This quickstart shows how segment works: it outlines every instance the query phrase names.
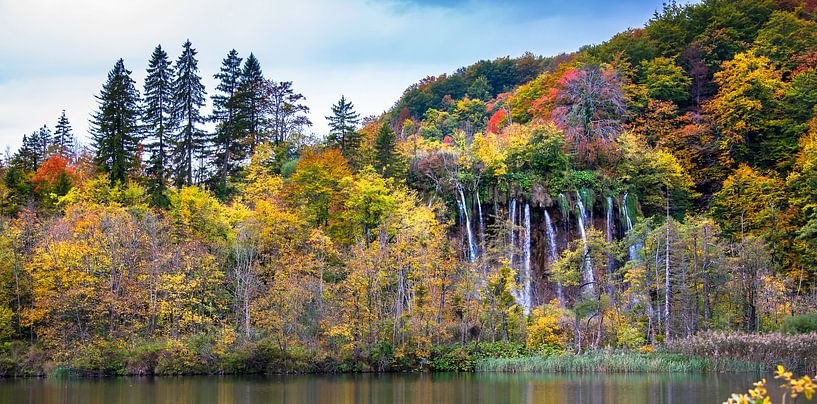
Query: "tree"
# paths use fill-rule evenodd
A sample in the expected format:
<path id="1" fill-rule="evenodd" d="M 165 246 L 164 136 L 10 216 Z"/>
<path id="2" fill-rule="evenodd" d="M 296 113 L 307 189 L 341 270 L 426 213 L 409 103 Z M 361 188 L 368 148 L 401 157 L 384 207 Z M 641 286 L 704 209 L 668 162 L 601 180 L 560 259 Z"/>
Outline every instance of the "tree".
<path id="1" fill-rule="evenodd" d="M 244 62 L 239 85 L 240 93 L 240 110 L 241 124 L 246 136 L 246 144 L 250 155 L 254 154 L 256 148 L 261 140 L 261 131 L 263 127 L 263 114 L 264 90 L 265 82 L 258 59 L 251 53 Z"/>
<path id="2" fill-rule="evenodd" d="M 46 160 L 50 153 L 52 145 L 52 137 L 50 129 L 44 125 L 41 128 L 31 134 L 28 138 L 25 146 L 24 147 L 32 153 L 34 168 L 38 167 Z"/>
<path id="3" fill-rule="evenodd" d="M 627 100 L 623 88 L 623 80 L 614 68 L 600 66 L 586 66 L 566 71 L 552 92 L 554 108 L 551 113 L 551 119 L 564 130 L 566 136 L 570 141 L 568 149 L 578 154 L 579 161 L 594 162 L 598 154 L 604 155 L 611 142 L 619 134 L 623 117 L 627 112 Z"/>
<path id="4" fill-rule="evenodd" d="M 642 68 L 645 73 L 644 85 L 646 86 L 648 95 L 654 100 L 667 101 L 671 101 L 679 104 L 688 100 L 689 96 L 688 89 L 691 83 L 692 79 L 686 74 L 682 68 L 676 65 L 673 59 L 662 57 L 651 60 L 642 62 Z"/>
<path id="5" fill-rule="evenodd" d="M 216 88 L 217 94 L 213 95 L 213 114 L 211 119 L 216 122 L 216 130 L 213 142 L 215 147 L 215 157 L 214 161 L 218 180 L 218 189 L 226 190 L 228 177 L 236 174 L 241 165 L 241 161 L 245 158 L 245 149 L 242 136 L 240 114 L 242 100 L 240 91 L 241 77 L 241 59 L 233 48 L 222 62 L 221 71 L 213 76 L 220 81 Z"/>
<path id="6" fill-rule="evenodd" d="M 492 97 L 492 90 L 490 84 L 485 76 L 480 76 L 476 79 L 475 79 L 466 92 L 469 98 L 476 99 L 483 101 L 489 101 Z"/>
<path id="7" fill-rule="evenodd" d="M 75 146 L 76 140 L 73 134 L 71 126 L 66 116 L 65 110 L 62 110 L 62 112 L 55 127 L 53 139 L 53 145 L 57 148 L 59 153 L 65 155 L 70 154 Z"/>
<path id="8" fill-rule="evenodd" d="M 783 138 L 779 136 L 774 119 L 779 110 L 786 87 L 780 71 L 776 70 L 769 59 L 752 51 L 736 54 L 734 59 L 723 64 L 723 70 L 715 74 L 714 78 L 719 88 L 717 95 L 705 106 L 705 110 L 710 113 L 721 128 L 724 136 L 721 145 L 728 162 L 733 163 L 744 161 L 767 168 L 773 167 L 778 163 L 790 161 L 792 146 L 796 147 L 797 139 Z"/>
<path id="9" fill-rule="evenodd" d="M 287 81 L 277 82 L 271 81 L 265 81 L 263 88 L 263 111 L 268 120 L 266 125 L 267 135 L 262 139 L 269 139 L 274 145 L 281 145 L 292 140 L 293 135 L 298 134 L 306 127 L 311 126 L 311 122 L 307 116 L 309 108 L 301 102 L 306 101 L 303 95 L 294 91 L 292 83 Z"/>
<path id="10" fill-rule="evenodd" d="M 91 123 L 91 131 L 95 156 L 95 162 L 102 171 L 108 173 L 111 183 L 125 182 L 128 176 L 137 166 L 139 158 L 138 147 L 140 141 L 138 119 L 140 115 L 139 102 L 139 95 L 130 76 L 131 72 L 125 68 L 124 61 L 120 58 L 108 75 L 108 79 L 97 98 L 99 105 L 98 111 L 94 114 Z"/>
<path id="11" fill-rule="evenodd" d="M 355 112 L 353 104 L 345 99 L 343 95 L 338 102 L 331 107 L 333 115 L 325 117 L 329 123 L 330 132 L 327 138 L 327 143 L 334 147 L 339 147 L 344 155 L 349 159 L 354 151 L 358 146 L 357 141 L 356 127 L 360 119 L 359 114 Z"/>
<path id="12" fill-rule="evenodd" d="M 396 149 L 396 137 L 395 133 L 387 123 L 384 123 L 378 132 L 375 142 L 375 164 L 378 171 L 385 177 L 393 177 L 399 172 L 399 155 Z"/>
<path id="13" fill-rule="evenodd" d="M 194 158 L 203 157 L 206 151 L 206 145 L 207 139 L 204 132 L 196 126 L 203 123 L 205 119 L 200 115 L 200 109 L 205 103 L 205 90 L 198 72 L 196 51 L 189 40 L 183 44 L 183 51 L 176 63 L 176 75 L 173 85 L 173 105 L 174 117 L 180 124 L 179 132 L 175 134 L 173 154 L 175 181 L 178 187 L 193 184 Z"/>
<path id="14" fill-rule="evenodd" d="M 163 207 L 167 205 L 167 198 L 165 194 L 170 175 L 170 158 L 172 133 L 175 129 L 174 114 L 174 90 L 173 86 L 174 72 L 166 52 L 159 45 L 154 50 L 147 71 L 144 87 L 144 107 L 142 120 L 146 126 L 148 142 L 146 148 L 150 155 L 146 171 L 148 176 L 147 189 L 155 205 Z"/>

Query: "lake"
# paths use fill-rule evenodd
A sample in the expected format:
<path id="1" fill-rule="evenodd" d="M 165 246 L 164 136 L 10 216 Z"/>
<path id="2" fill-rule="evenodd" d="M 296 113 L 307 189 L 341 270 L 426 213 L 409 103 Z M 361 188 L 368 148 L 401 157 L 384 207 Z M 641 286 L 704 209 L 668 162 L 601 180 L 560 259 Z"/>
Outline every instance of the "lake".
<path id="1" fill-rule="evenodd" d="M 534 374 L 474 373 L 468 374 L 297 375 L 257 377 L 240 376 L 132 377 L 93 379 L 21 379 L 0 381 L 0 403 L 41 403 L 46 404 L 67 403 L 98 404 L 243 403 L 382 403 L 386 404 L 421 403 L 624 403 L 721 403 L 733 392 L 743 392 L 764 375 L 741 374 Z M 765 376 L 771 385 L 778 384 L 769 376 Z"/>

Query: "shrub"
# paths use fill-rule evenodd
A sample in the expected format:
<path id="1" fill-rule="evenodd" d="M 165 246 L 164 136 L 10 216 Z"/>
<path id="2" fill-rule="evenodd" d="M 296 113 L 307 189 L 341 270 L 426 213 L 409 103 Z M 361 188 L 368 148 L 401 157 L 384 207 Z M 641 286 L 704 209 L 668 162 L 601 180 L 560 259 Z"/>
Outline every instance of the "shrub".
<path id="1" fill-rule="evenodd" d="M 817 313 L 809 313 L 807 314 L 803 314 L 786 317 L 780 330 L 785 334 L 801 334 L 817 332 Z"/>

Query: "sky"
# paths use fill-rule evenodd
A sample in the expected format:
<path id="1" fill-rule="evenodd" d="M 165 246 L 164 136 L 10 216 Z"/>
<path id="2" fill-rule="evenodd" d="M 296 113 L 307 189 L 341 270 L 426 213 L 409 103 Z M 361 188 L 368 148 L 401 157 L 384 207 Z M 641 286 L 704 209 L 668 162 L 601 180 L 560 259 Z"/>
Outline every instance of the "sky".
<path id="1" fill-rule="evenodd" d="M 159 43 L 175 61 L 186 38 L 198 51 L 200 73 L 208 93 L 208 106 L 216 83 L 213 78 L 228 50 L 235 48 L 244 58 L 252 51 L 260 61 L 265 77 L 278 81 L 292 81 L 295 90 L 304 94 L 311 110 L 312 132 L 321 136 L 328 130 L 325 117 L 342 94 L 353 103 L 361 116 L 377 115 L 391 107 L 408 86 L 427 76 L 448 73 L 482 59 L 521 55 L 526 51 L 545 56 L 574 51 L 584 45 L 602 42 L 618 32 L 643 25 L 661 5 L 662 0 L 519 0 L 193 0 L 0 0 L 0 97 L 0 150 L 16 150 L 23 135 L 47 124 L 52 130 L 63 109 L 80 141 L 88 143 L 88 122 L 97 105 L 95 98 L 117 58 L 123 58 L 141 92 L 149 56 Z"/>

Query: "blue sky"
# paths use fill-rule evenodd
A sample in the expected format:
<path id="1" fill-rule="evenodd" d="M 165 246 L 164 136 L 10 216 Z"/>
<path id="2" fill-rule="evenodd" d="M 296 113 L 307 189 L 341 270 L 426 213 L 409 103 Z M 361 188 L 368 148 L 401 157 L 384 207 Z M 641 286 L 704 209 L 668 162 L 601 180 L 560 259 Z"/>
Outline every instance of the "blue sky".
<path id="1" fill-rule="evenodd" d="M 325 114 L 342 93 L 355 104 L 362 116 L 379 114 L 392 105 L 406 87 L 424 77 L 447 72 L 482 59 L 519 55 L 527 51 L 546 56 L 576 50 L 582 45 L 604 41 L 616 32 L 643 25 L 661 4 L 661 0 L 524 1 L 440 0 L 287 0 L 0 0 L 0 105 L 0 147 L 15 150 L 23 135 L 45 124 L 52 128 L 63 108 L 81 140 L 87 140 L 88 120 L 96 105 L 95 97 L 115 61 L 122 56 L 141 89 L 148 58 L 154 47 L 160 43 L 175 60 L 184 41 L 189 38 L 199 53 L 200 69 L 209 97 L 215 84 L 212 78 L 225 54 L 234 47 L 243 57 L 254 51 L 268 79 L 293 81 L 295 89 L 306 95 L 316 135 L 326 132 Z"/>

